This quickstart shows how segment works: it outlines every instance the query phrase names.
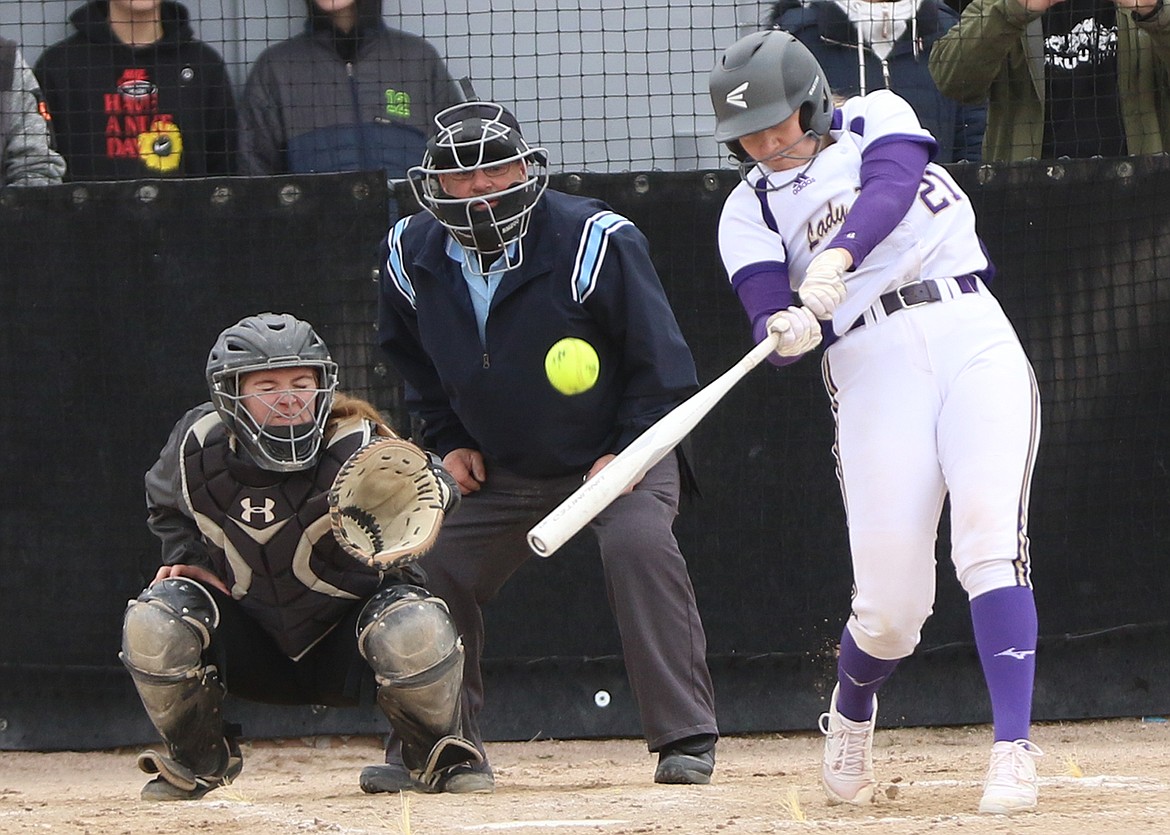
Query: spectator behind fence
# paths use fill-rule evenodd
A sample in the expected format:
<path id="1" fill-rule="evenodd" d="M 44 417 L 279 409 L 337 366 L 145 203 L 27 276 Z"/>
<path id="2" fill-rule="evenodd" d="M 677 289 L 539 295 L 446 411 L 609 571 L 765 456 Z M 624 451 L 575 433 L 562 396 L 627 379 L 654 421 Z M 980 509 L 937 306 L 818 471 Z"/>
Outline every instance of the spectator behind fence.
<path id="1" fill-rule="evenodd" d="M 241 170 L 248 175 L 383 169 L 389 178 L 398 179 L 421 158 L 427 139 L 434 130 L 434 115 L 463 98 L 435 48 L 423 38 L 387 27 L 381 18 L 381 0 L 306 0 L 308 15 L 304 32 L 263 51 L 248 76 L 241 109 Z"/>
<path id="2" fill-rule="evenodd" d="M 0 186 L 41 186 L 61 183 L 66 168 L 64 160 L 54 148 L 40 88 L 17 43 L 0 37 Z"/>
<path id="3" fill-rule="evenodd" d="M 47 100 L 58 147 L 68 163 L 69 180 L 100 180 L 233 174 L 236 140 L 235 105 L 224 62 L 215 50 L 195 38 L 186 8 L 171 0 L 92 0 L 69 16 L 77 32 L 45 50 L 34 67 Z"/>
<path id="4" fill-rule="evenodd" d="M 845 97 L 863 95 L 876 89 L 891 89 L 910 102 L 923 125 L 939 142 L 935 162 L 979 161 L 987 110 L 980 101 L 966 107 L 941 94 L 930 74 L 928 60 L 934 43 L 958 21 L 958 14 L 940 0 L 778 0 L 772 9 L 768 23 L 794 35 L 813 53 L 826 74 L 834 93 Z"/>
<path id="5" fill-rule="evenodd" d="M 480 660 L 484 644 L 483 607 L 531 556 L 525 532 L 697 386 L 694 363 L 638 228 L 598 200 L 546 190 L 546 152 L 528 145 L 514 116 L 497 103 L 468 102 L 439 115 L 440 128 L 410 177 L 424 212 L 398 221 L 389 234 L 380 291 L 378 340 L 408 384 L 410 409 L 424 421 L 423 437 L 443 458 L 466 498 L 421 562 L 434 592 L 448 603 L 466 647 L 464 717 L 468 737 L 480 743 L 476 717 L 485 702 Z M 618 623 L 625 665 L 649 750 L 659 754 L 656 783 L 708 783 L 713 772 L 717 731 L 704 632 L 684 558 L 672 531 L 680 494 L 682 459 L 670 454 L 597 516 L 589 527 L 598 540 L 609 603 Z M 410 786 L 392 744 L 384 767 L 368 767 L 362 779 L 366 791 L 394 791 Z M 492 791 L 495 780 L 486 761 L 444 788 L 448 791 Z M 554 367 L 561 352 L 579 358 L 562 381 Z M 535 587 L 535 595 L 564 595 L 569 590 Z"/>
<path id="6" fill-rule="evenodd" d="M 937 42 L 929 66 L 941 92 L 961 102 L 989 102 L 983 159 L 989 161 L 1153 154 L 1170 151 L 1170 12 L 1160 0 L 974 0 L 964 9 L 959 23 Z"/>

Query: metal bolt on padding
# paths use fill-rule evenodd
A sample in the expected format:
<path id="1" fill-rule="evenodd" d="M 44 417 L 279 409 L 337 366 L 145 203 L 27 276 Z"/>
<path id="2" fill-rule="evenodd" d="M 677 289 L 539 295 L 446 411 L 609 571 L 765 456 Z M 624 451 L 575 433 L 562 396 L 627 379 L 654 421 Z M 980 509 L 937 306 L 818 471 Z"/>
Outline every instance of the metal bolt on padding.
<path id="1" fill-rule="evenodd" d="M 280 199 L 283 204 L 290 205 L 299 201 L 303 195 L 301 187 L 294 184 L 286 184 L 280 188 Z"/>

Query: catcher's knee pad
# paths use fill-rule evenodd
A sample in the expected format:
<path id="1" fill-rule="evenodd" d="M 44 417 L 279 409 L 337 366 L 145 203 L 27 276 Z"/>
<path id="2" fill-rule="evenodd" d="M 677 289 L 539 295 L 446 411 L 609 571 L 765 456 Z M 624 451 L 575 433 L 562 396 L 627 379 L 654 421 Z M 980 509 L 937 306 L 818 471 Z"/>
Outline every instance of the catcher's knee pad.
<path id="1" fill-rule="evenodd" d="M 215 667 L 206 663 L 205 654 L 219 621 L 219 612 L 214 600 L 203 586 L 187 578 L 167 578 L 153 585 L 129 603 L 124 617 L 120 658 L 131 674 L 146 712 L 170 749 L 170 758 L 199 777 L 219 777 L 226 771 L 229 755 L 228 744 L 224 736 L 221 708 L 225 692 Z"/>
<path id="2" fill-rule="evenodd" d="M 214 600 L 204 587 L 190 579 L 179 577 L 165 579 L 144 590 L 136 600 L 130 601 L 124 617 L 122 640 L 122 659 L 133 674 L 159 681 L 182 680 L 201 666 L 204 653 L 219 622 L 219 612 Z"/>
<path id="3" fill-rule="evenodd" d="M 402 584 L 383 589 L 373 596 L 363 609 L 357 624 L 359 650 L 374 671 L 378 686 L 378 703 L 402 738 L 404 763 L 414 772 L 421 773 L 453 765 L 445 759 L 454 756 L 456 761 L 476 761 L 479 756 L 473 744 L 462 739 L 461 704 L 463 649 L 445 603 L 418 586 Z M 444 757 L 437 757 L 446 749 Z"/>

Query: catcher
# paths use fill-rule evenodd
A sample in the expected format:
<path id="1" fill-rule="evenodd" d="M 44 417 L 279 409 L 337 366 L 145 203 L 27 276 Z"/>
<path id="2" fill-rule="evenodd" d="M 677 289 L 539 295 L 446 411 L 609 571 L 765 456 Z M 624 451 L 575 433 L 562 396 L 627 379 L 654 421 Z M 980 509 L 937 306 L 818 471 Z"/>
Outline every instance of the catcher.
<path id="1" fill-rule="evenodd" d="M 124 616 L 121 659 L 132 676 L 146 712 L 166 745 L 140 754 L 137 765 L 153 777 L 141 792 L 145 800 L 193 800 L 234 779 L 242 769 L 237 726 L 226 725 L 221 711 L 226 693 L 260 703 L 350 706 L 375 700 L 403 741 L 404 761 L 420 789 L 457 792 L 451 776 L 481 761 L 481 753 L 464 737 L 460 719 L 463 649 L 444 603 L 427 593 L 412 561 L 433 542 L 444 515 L 458 501 L 459 491 L 440 464 L 392 433 L 371 404 L 335 392 L 338 368 L 314 328 L 290 315 L 265 313 L 245 318 L 219 334 L 205 368 L 212 401 L 190 410 L 173 429 L 159 459 L 145 477 L 150 528 L 162 543 L 162 565 L 147 589 L 130 602 Z"/>

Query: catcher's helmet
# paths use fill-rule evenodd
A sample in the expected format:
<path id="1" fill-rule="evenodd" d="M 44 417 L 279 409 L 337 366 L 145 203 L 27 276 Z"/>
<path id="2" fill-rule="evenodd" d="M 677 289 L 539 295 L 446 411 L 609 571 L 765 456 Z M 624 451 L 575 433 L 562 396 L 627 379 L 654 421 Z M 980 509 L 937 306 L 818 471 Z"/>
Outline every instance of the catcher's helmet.
<path id="1" fill-rule="evenodd" d="M 409 169 L 408 178 L 418 200 L 464 247 L 487 254 L 505 251 L 505 269 L 517 266 L 523 257 L 520 251 L 513 257 L 507 253 L 507 246 L 527 234 L 531 212 L 548 184 L 546 151 L 530 147 L 523 137 L 517 119 L 503 106 L 492 102 L 471 101 L 458 104 L 441 111 L 434 119 L 439 130 L 428 143 L 421 165 Z M 481 168 L 518 162 L 524 162 L 524 178 L 490 194 L 456 199 L 442 188 L 439 175 L 474 171 Z"/>
<path id="2" fill-rule="evenodd" d="M 820 137 L 829 130 L 834 110 L 830 86 L 823 70 L 811 52 L 791 34 L 777 29 L 748 34 L 726 49 L 709 75 L 709 90 L 716 118 L 715 140 L 726 143 L 734 156 L 742 162 L 747 159 L 738 139 L 776 125 L 799 111 L 802 129 Z"/>
<path id="3" fill-rule="evenodd" d="M 269 471 L 290 472 L 306 469 L 314 464 L 320 451 L 337 384 L 337 366 L 324 342 L 309 324 L 288 314 L 261 313 L 243 319 L 220 334 L 210 352 L 206 367 L 206 377 L 212 401 L 222 419 L 259 466 Z M 253 417 L 244 404 L 240 392 L 241 377 L 249 372 L 294 367 L 308 367 L 317 373 L 317 388 L 306 392 L 316 394 L 313 410 L 304 422 L 291 425 L 270 425 Z"/>

